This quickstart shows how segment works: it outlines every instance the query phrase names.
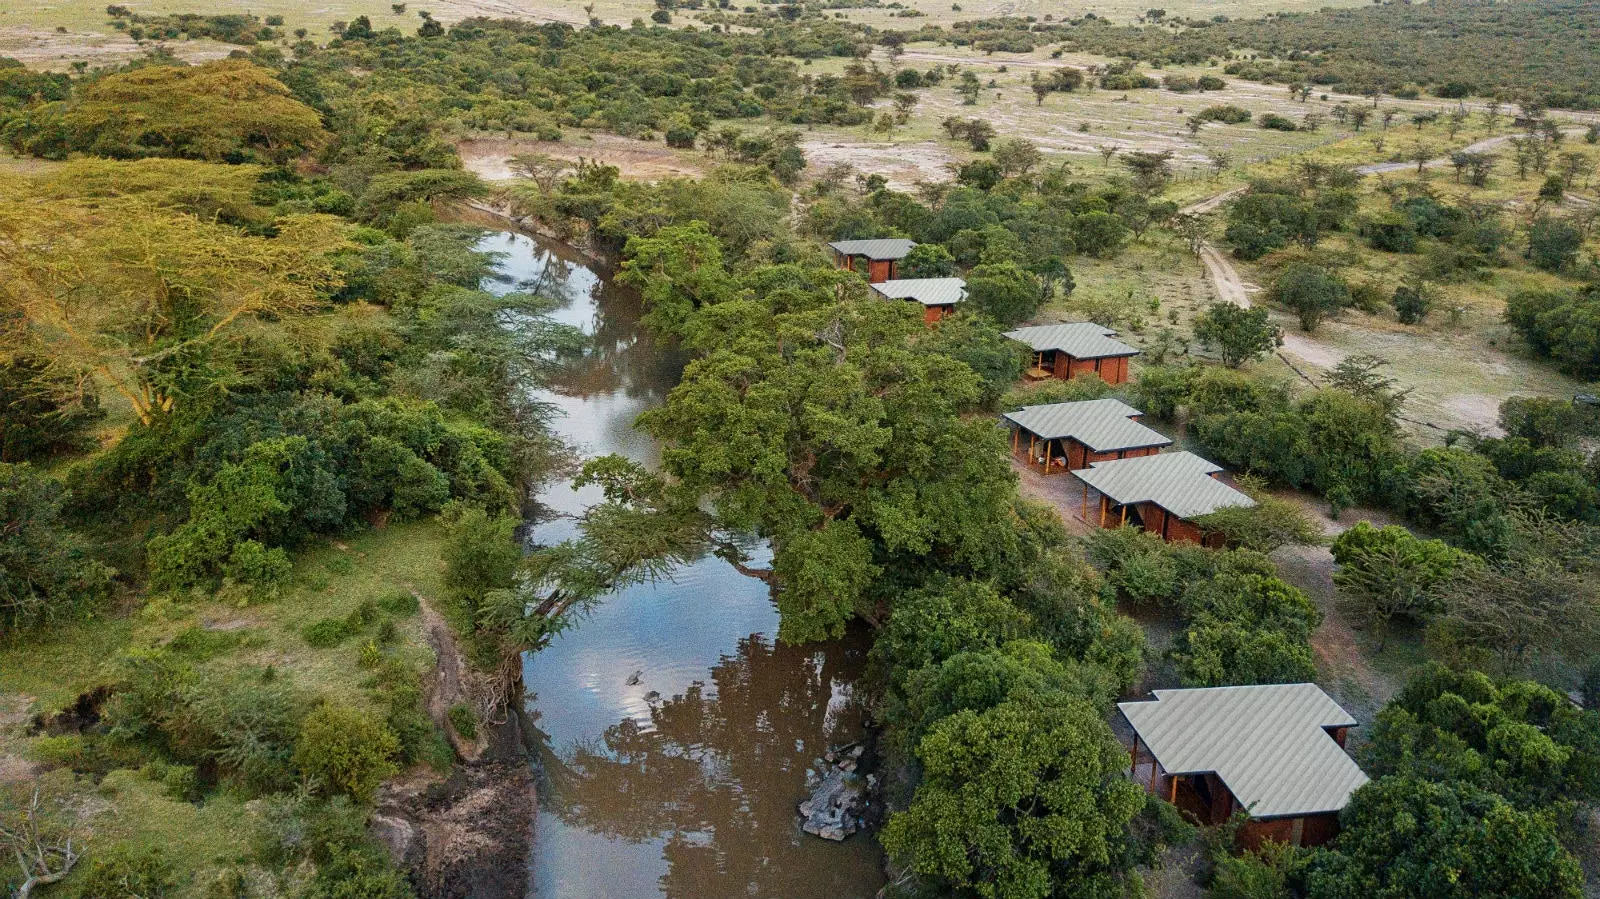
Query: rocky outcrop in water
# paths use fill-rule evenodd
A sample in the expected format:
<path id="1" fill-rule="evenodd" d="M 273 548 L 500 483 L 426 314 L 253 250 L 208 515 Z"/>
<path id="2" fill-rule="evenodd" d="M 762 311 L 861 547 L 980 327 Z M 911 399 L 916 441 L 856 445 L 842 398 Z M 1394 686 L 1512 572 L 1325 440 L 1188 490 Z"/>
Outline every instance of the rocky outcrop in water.
<path id="1" fill-rule="evenodd" d="M 857 771 L 864 748 L 858 744 L 827 753 L 808 774 L 807 780 L 812 789 L 810 797 L 800 803 L 798 808 L 804 832 L 829 840 L 841 841 L 863 826 L 868 790 L 873 787 L 874 775 L 861 776 Z"/>

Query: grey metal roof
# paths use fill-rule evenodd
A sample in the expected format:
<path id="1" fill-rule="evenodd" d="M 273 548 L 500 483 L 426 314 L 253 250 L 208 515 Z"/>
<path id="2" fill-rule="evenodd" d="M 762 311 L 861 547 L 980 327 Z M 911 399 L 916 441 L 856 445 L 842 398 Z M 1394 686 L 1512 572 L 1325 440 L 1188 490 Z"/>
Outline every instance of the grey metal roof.
<path id="1" fill-rule="evenodd" d="M 951 277 L 918 279 L 894 279 L 869 285 L 877 292 L 890 299 L 907 299 L 914 300 L 926 306 L 938 306 L 951 305 L 963 301 L 967 297 L 966 283 L 963 279 Z"/>
<path id="2" fill-rule="evenodd" d="M 1138 410 L 1116 399 L 1104 398 L 1092 400 L 1029 406 L 1004 415 L 1005 419 L 1044 439 L 1072 438 L 1096 453 L 1173 444 L 1170 438 L 1134 420 L 1133 416 L 1141 415 Z"/>
<path id="3" fill-rule="evenodd" d="M 1118 504 L 1153 502 L 1181 519 L 1189 519 L 1225 508 L 1256 505 L 1250 497 L 1210 476 L 1223 468 L 1190 452 L 1179 451 L 1141 457 L 1092 463 L 1091 467 L 1073 472 L 1079 478 Z"/>
<path id="4" fill-rule="evenodd" d="M 1370 780 L 1324 728 L 1354 726 L 1357 722 L 1314 683 L 1153 690 L 1154 700 L 1118 703 L 1122 713 L 1168 774 L 1216 773 L 1253 817 L 1280 817 L 1338 811 L 1347 804 L 1350 794 Z"/>
<path id="5" fill-rule="evenodd" d="M 1062 351 L 1075 358 L 1090 359 L 1137 355 L 1139 349 L 1111 338 L 1118 332 L 1093 323 L 1079 322 L 1027 327 L 1007 332 L 1005 336 L 1028 345 L 1035 351 Z"/>
<path id="6" fill-rule="evenodd" d="M 902 258 L 917 244 L 912 240 L 895 238 L 848 240 L 833 242 L 828 245 L 836 252 L 848 256 L 864 256 L 873 260 L 897 260 Z"/>

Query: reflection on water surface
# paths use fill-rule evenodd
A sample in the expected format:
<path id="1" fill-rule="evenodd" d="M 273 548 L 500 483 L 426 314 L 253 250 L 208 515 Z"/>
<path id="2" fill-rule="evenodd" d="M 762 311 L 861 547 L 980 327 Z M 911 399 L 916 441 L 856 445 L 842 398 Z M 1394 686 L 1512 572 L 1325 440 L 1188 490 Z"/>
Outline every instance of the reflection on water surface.
<path id="1" fill-rule="evenodd" d="M 544 781 L 532 869 L 533 894 L 543 899 L 774 897 L 778 899 L 853 899 L 873 896 L 883 883 L 875 844 L 862 834 L 836 845 L 800 833 L 794 805 L 805 796 L 805 769 L 830 746 L 855 739 L 861 727 L 850 689 L 864 662 L 865 643 L 858 640 L 800 647 L 774 645 L 778 617 L 764 586 L 713 557 L 677 569 L 670 580 L 628 588 L 607 599 L 594 614 L 524 663 L 525 680 L 543 743 Z M 561 410 L 555 429 L 589 454 L 617 453 L 652 464 L 658 459 L 655 444 L 631 427 L 639 413 L 661 402 L 680 374 L 682 361 L 640 329 L 638 298 L 523 235 L 496 231 L 479 246 L 502 254 L 493 290 L 534 290 L 562 301 L 553 317 L 581 328 L 593 340 L 584 357 L 568 364 L 554 390 L 539 396 Z M 576 512 L 598 499 L 598 492 L 560 483 L 538 497 L 551 514 Z M 570 533 L 570 520 L 549 516 L 530 527 L 531 542 L 554 542 Z"/>

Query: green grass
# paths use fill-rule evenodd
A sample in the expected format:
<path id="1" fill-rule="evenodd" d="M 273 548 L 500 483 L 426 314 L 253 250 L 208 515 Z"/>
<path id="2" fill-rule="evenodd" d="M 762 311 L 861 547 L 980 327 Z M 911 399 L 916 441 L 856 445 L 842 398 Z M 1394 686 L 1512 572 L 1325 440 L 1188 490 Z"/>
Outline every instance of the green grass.
<path id="1" fill-rule="evenodd" d="M 316 547 L 297 556 L 292 584 L 278 598 L 241 605 L 231 597 L 156 598 L 128 612 L 63 626 L 0 650 L 0 710 L 47 712 L 64 707 L 81 693 L 115 678 L 120 655 L 135 647 L 166 646 L 183 655 L 204 674 L 270 666 L 302 690 L 356 706 L 369 703 L 370 673 L 358 663 L 364 647 L 376 640 L 380 628 L 393 627 L 393 639 L 386 648 L 420 671 L 433 663 L 414 604 L 403 599 L 413 591 L 436 596 L 441 588 L 441 526 L 430 521 L 392 526 Z M 97 785 L 61 769 L 46 773 L 45 780 L 74 795 L 89 814 L 89 849 L 122 843 L 159 848 L 180 876 L 179 898 L 200 899 L 220 871 L 249 860 L 252 807 L 218 791 L 197 805 L 169 797 L 162 785 L 129 768 L 114 770 Z M 0 727 L 0 754 L 58 763 L 71 747 L 58 739 L 26 737 L 17 715 L 11 727 Z M 301 634 L 307 624 L 325 618 L 350 618 L 358 609 L 369 613 L 354 637 L 330 647 L 312 647 Z"/>
<path id="2" fill-rule="evenodd" d="M 439 554 L 442 532 L 435 522 L 417 522 L 372 531 L 347 540 L 345 551 L 328 542 L 298 556 L 292 581 L 281 597 L 244 606 L 218 598 L 155 598 L 127 615 L 111 615 L 56 628 L 0 650 L 0 695 L 26 696 L 34 712 L 60 709 L 80 694 L 114 677 L 119 653 L 131 647 L 163 645 L 194 630 L 211 635 L 239 635 L 232 649 L 204 662 L 220 668 L 274 666 L 306 689 L 349 697 L 357 694 L 365 674 L 355 665 L 357 646 L 376 630 L 368 626 L 361 638 L 322 648 L 310 646 L 301 634 L 306 626 L 322 618 L 347 616 L 363 602 L 377 603 L 395 591 L 414 589 L 424 595 L 438 594 L 442 569 Z M 417 616 L 411 614 L 397 620 L 397 649 L 422 666 L 430 657 Z"/>
<path id="3" fill-rule="evenodd" d="M 209 884 L 222 870 L 248 862 L 254 816 L 249 804 L 225 795 L 215 795 L 199 805 L 168 797 L 161 786 L 134 770 L 112 771 L 93 791 L 90 798 L 110 805 L 109 809 L 90 818 L 93 834 L 87 861 L 92 864 L 94 847 L 125 843 L 137 849 L 157 849 L 178 876 L 178 899 L 206 897 Z M 74 880 L 82 878 L 90 869 L 87 863 L 74 873 Z M 71 879 L 59 889 L 71 888 Z"/>

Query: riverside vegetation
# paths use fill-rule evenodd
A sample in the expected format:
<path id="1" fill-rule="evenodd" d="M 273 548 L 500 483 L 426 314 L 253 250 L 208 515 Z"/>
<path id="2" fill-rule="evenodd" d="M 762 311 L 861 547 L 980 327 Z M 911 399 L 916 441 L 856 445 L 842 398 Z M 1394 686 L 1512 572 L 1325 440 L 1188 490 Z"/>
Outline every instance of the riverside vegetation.
<path id="1" fill-rule="evenodd" d="M 1379 713 L 1359 756 L 1374 781 L 1356 794 L 1331 845 L 1232 855 L 1220 833 L 1199 874 L 1215 896 L 1581 896 L 1580 841 L 1600 787 L 1597 645 L 1600 500 L 1590 418 L 1569 402 L 1519 397 L 1500 409 L 1501 437 L 1466 433 L 1424 448 L 1403 431 L 1404 394 L 1376 358 L 1348 358 L 1312 387 L 1293 387 L 1263 370 L 1273 339 L 1265 317 L 1209 310 L 1196 333 L 1224 349 L 1225 366 L 1155 351 L 1123 394 L 1217 460 L 1253 475 L 1261 506 L 1205 521 L 1228 548 L 1171 545 L 1128 529 L 1075 536 L 1053 509 L 1024 497 L 990 413 L 1019 403 L 1110 394 L 1098 381 L 1016 391 L 1026 359 L 1002 330 L 1074 302 L 1074 266 L 1118 258 L 1157 233 L 1202 245 L 1208 234 L 1170 198 L 1171 157 L 1129 152 L 1117 177 L 1087 179 L 978 119 L 947 128 L 974 151 L 949 182 L 900 192 L 878 177 L 809 172 L 794 126 L 874 123 L 877 100 L 925 84 L 856 60 L 897 39 L 799 9 L 727 14 L 739 31 L 424 20 L 415 35 L 354 19 L 327 45 L 260 34 L 249 54 L 188 67 L 163 58 L 64 76 L 0 67 L 4 141 L 38 165 L 0 177 L 0 321 L 0 508 L 0 686 L 19 709 L 0 741 L 7 887 L 36 895 L 398 897 L 449 894 L 428 871 L 401 868 L 364 828 L 384 782 L 468 763 L 476 740 L 520 700 L 518 664 L 612 592 L 712 552 L 769 586 L 787 643 L 836 637 L 858 622 L 872 629 L 870 686 L 889 813 L 879 833 L 898 896 L 1131 896 L 1194 828 L 1131 781 L 1109 722 L 1113 703 L 1148 676 L 1190 686 L 1316 680 L 1314 635 L 1328 613 L 1279 569 L 1280 550 L 1322 542 L 1320 527 L 1266 488 L 1303 490 L 1334 510 L 1382 507 L 1405 526 L 1356 524 L 1332 543 L 1341 613 L 1427 656 Z M 1335 255 L 1415 254 L 1454 272 L 1517 267 L 1531 285 L 1506 310 L 1533 350 L 1584 377 L 1592 372 L 1586 232 L 1564 215 L 1500 229 L 1497 215 L 1429 191 L 1364 193 L 1353 171 L 1302 164 L 1295 179 L 1262 172 L 1226 209 L 1228 247 L 1274 274 L 1269 298 L 1311 330 L 1347 310 L 1378 307 Z M 603 490 L 572 540 L 524 554 L 513 536 L 528 489 L 577 463 L 548 431 L 551 410 L 526 398 L 580 342 L 540 295 L 481 291 L 493 264 L 447 210 L 479 201 L 618 262 L 618 280 L 640 292 L 650 326 L 689 357 L 680 384 L 637 425 L 665 446 L 659 471 L 613 455 L 581 461 L 575 482 Z M 585 127 L 721 155 L 705 178 L 636 182 L 609 165 L 526 156 L 524 178 L 496 191 L 460 168 L 450 135 L 479 128 L 555 139 Z M 887 235 L 918 240 L 904 275 L 966 277 L 968 308 L 932 329 L 826 258 L 824 240 Z M 467 702 L 436 711 L 423 687 L 441 647 L 426 620 L 439 612 L 473 673 Z M 1425 318 L 1437 273 L 1392 298 L 1397 314 Z M 1157 652 L 1126 610 L 1162 617 L 1180 636 Z M 1308 17 L 1318 27 L 1431 12 L 1386 8 Z M 852 59 L 845 76 L 809 77 L 791 57 Z M 1103 29 L 1015 28 L 1043 44 Z M 1535 121 L 1527 147 L 1560 143 Z M 751 557 L 750 536 L 771 545 L 770 563 Z M 1314 67 L 1357 64 L 1330 51 Z"/>

